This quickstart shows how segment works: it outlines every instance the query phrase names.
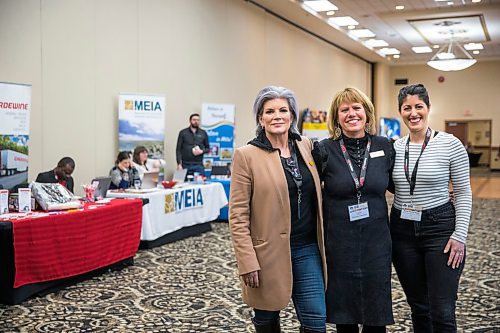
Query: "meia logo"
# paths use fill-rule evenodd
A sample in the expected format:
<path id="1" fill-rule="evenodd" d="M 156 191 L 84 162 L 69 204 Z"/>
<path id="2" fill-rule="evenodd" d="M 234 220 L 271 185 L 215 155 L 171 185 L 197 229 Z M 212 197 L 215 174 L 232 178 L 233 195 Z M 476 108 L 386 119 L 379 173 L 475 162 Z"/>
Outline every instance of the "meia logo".
<path id="1" fill-rule="evenodd" d="M 187 189 L 177 192 L 170 194 L 165 195 L 165 214 L 171 213 L 173 212 L 178 213 L 184 210 L 188 209 L 199 208 L 203 207 L 204 201 L 202 192 L 200 188 L 194 188 L 190 189 Z"/>
<path id="2" fill-rule="evenodd" d="M 152 101 L 132 100 L 125 100 L 125 110 L 138 111 L 162 111 L 161 107 L 160 102 L 156 101 Z"/>

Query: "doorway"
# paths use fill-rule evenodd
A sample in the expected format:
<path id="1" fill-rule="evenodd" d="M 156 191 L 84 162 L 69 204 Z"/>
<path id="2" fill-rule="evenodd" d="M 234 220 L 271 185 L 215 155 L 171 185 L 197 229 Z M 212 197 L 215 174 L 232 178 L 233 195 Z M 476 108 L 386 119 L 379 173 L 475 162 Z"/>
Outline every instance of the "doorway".
<path id="1" fill-rule="evenodd" d="M 485 166 L 490 167 L 491 149 L 491 134 L 492 120 L 450 120 L 445 122 L 445 131 L 457 137 L 462 143 L 466 147 L 472 167 L 477 166 Z"/>

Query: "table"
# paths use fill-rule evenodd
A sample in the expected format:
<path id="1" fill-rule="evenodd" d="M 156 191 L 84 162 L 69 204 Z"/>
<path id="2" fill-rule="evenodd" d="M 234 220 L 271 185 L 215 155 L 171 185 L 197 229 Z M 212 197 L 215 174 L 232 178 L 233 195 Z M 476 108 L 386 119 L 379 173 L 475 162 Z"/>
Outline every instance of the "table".
<path id="1" fill-rule="evenodd" d="M 108 191 L 107 197 L 124 198 L 134 198 L 149 199 L 149 203 L 143 207 L 143 214 L 141 236 L 141 248 L 150 248 L 204 232 L 212 229 L 208 222 L 215 220 L 219 215 L 221 208 L 227 205 L 228 201 L 222 184 L 218 183 L 195 184 L 189 183 L 181 187 L 172 189 L 130 190 L 126 192 Z"/>
<path id="2" fill-rule="evenodd" d="M 220 183 L 223 185 L 226 196 L 229 201 L 230 191 L 230 185 L 231 181 L 229 177 L 225 179 L 210 179 L 206 181 L 216 183 Z M 218 220 L 228 221 L 228 206 L 224 206 L 226 207 L 221 208 L 220 213 L 218 217 Z"/>
<path id="3" fill-rule="evenodd" d="M 35 212 L 27 214 L 0 216 L 0 302 L 8 304 L 18 304 L 28 297 L 49 288 L 53 288 L 70 282 L 71 278 L 94 272 L 99 272 L 104 268 L 133 262 L 133 257 L 139 248 L 143 200 L 132 200 L 113 200 L 106 204 L 87 204 L 81 209 L 49 213 Z"/>

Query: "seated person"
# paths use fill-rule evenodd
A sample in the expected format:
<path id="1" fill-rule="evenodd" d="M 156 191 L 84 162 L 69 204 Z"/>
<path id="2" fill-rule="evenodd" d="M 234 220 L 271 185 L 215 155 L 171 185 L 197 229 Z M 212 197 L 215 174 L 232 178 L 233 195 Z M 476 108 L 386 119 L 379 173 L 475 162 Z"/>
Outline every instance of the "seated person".
<path id="1" fill-rule="evenodd" d="M 167 163 L 161 159 L 148 159 L 148 150 L 143 146 L 138 146 L 134 149 L 133 156 L 133 164 L 139 173 L 141 181 L 145 172 L 160 172 L 160 167 L 165 165 Z"/>
<path id="2" fill-rule="evenodd" d="M 114 167 L 110 170 L 109 175 L 111 176 L 111 180 L 110 189 L 126 189 L 130 187 L 134 186 L 134 181 L 140 181 L 137 169 L 132 166 L 130 157 L 129 152 L 123 151 L 118 154 Z"/>
<path id="3" fill-rule="evenodd" d="M 35 181 L 41 183 L 59 183 L 68 189 L 72 194 L 74 191 L 74 181 L 71 175 L 75 168 L 75 164 L 74 160 L 70 157 L 63 157 L 58 163 L 56 167 L 52 170 L 45 172 L 39 173 Z"/>

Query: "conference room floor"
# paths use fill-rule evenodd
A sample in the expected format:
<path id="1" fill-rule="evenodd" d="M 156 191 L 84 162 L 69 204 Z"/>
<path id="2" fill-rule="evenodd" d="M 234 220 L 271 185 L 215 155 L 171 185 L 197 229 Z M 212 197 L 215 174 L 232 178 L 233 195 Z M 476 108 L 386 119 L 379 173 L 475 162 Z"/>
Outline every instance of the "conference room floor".
<path id="1" fill-rule="evenodd" d="M 107 273 L 47 295 L 32 298 L 17 306 L 0 305 L 0 332 L 193 332 L 236 332 L 249 333 L 254 331 L 250 322 L 251 309 L 242 303 L 231 241 L 226 223 L 212 223 L 213 230 L 197 237 L 193 237 L 151 249 L 138 251 L 134 265 L 121 270 Z M 500 311 L 498 307 L 500 259 L 499 237 L 500 207 L 500 172 L 491 173 L 484 170 L 472 170 L 471 180 L 474 198 L 472 218 L 469 231 L 466 265 L 460 283 L 457 307 L 457 320 L 460 332 L 500 332 Z M 388 332 L 412 332 L 409 309 L 397 277 L 393 273 L 393 308 L 396 323 L 388 327 Z M 283 332 L 298 332 L 297 320 L 291 303 L 282 313 Z M 335 328 L 329 325 L 328 332 L 335 332 Z"/>

